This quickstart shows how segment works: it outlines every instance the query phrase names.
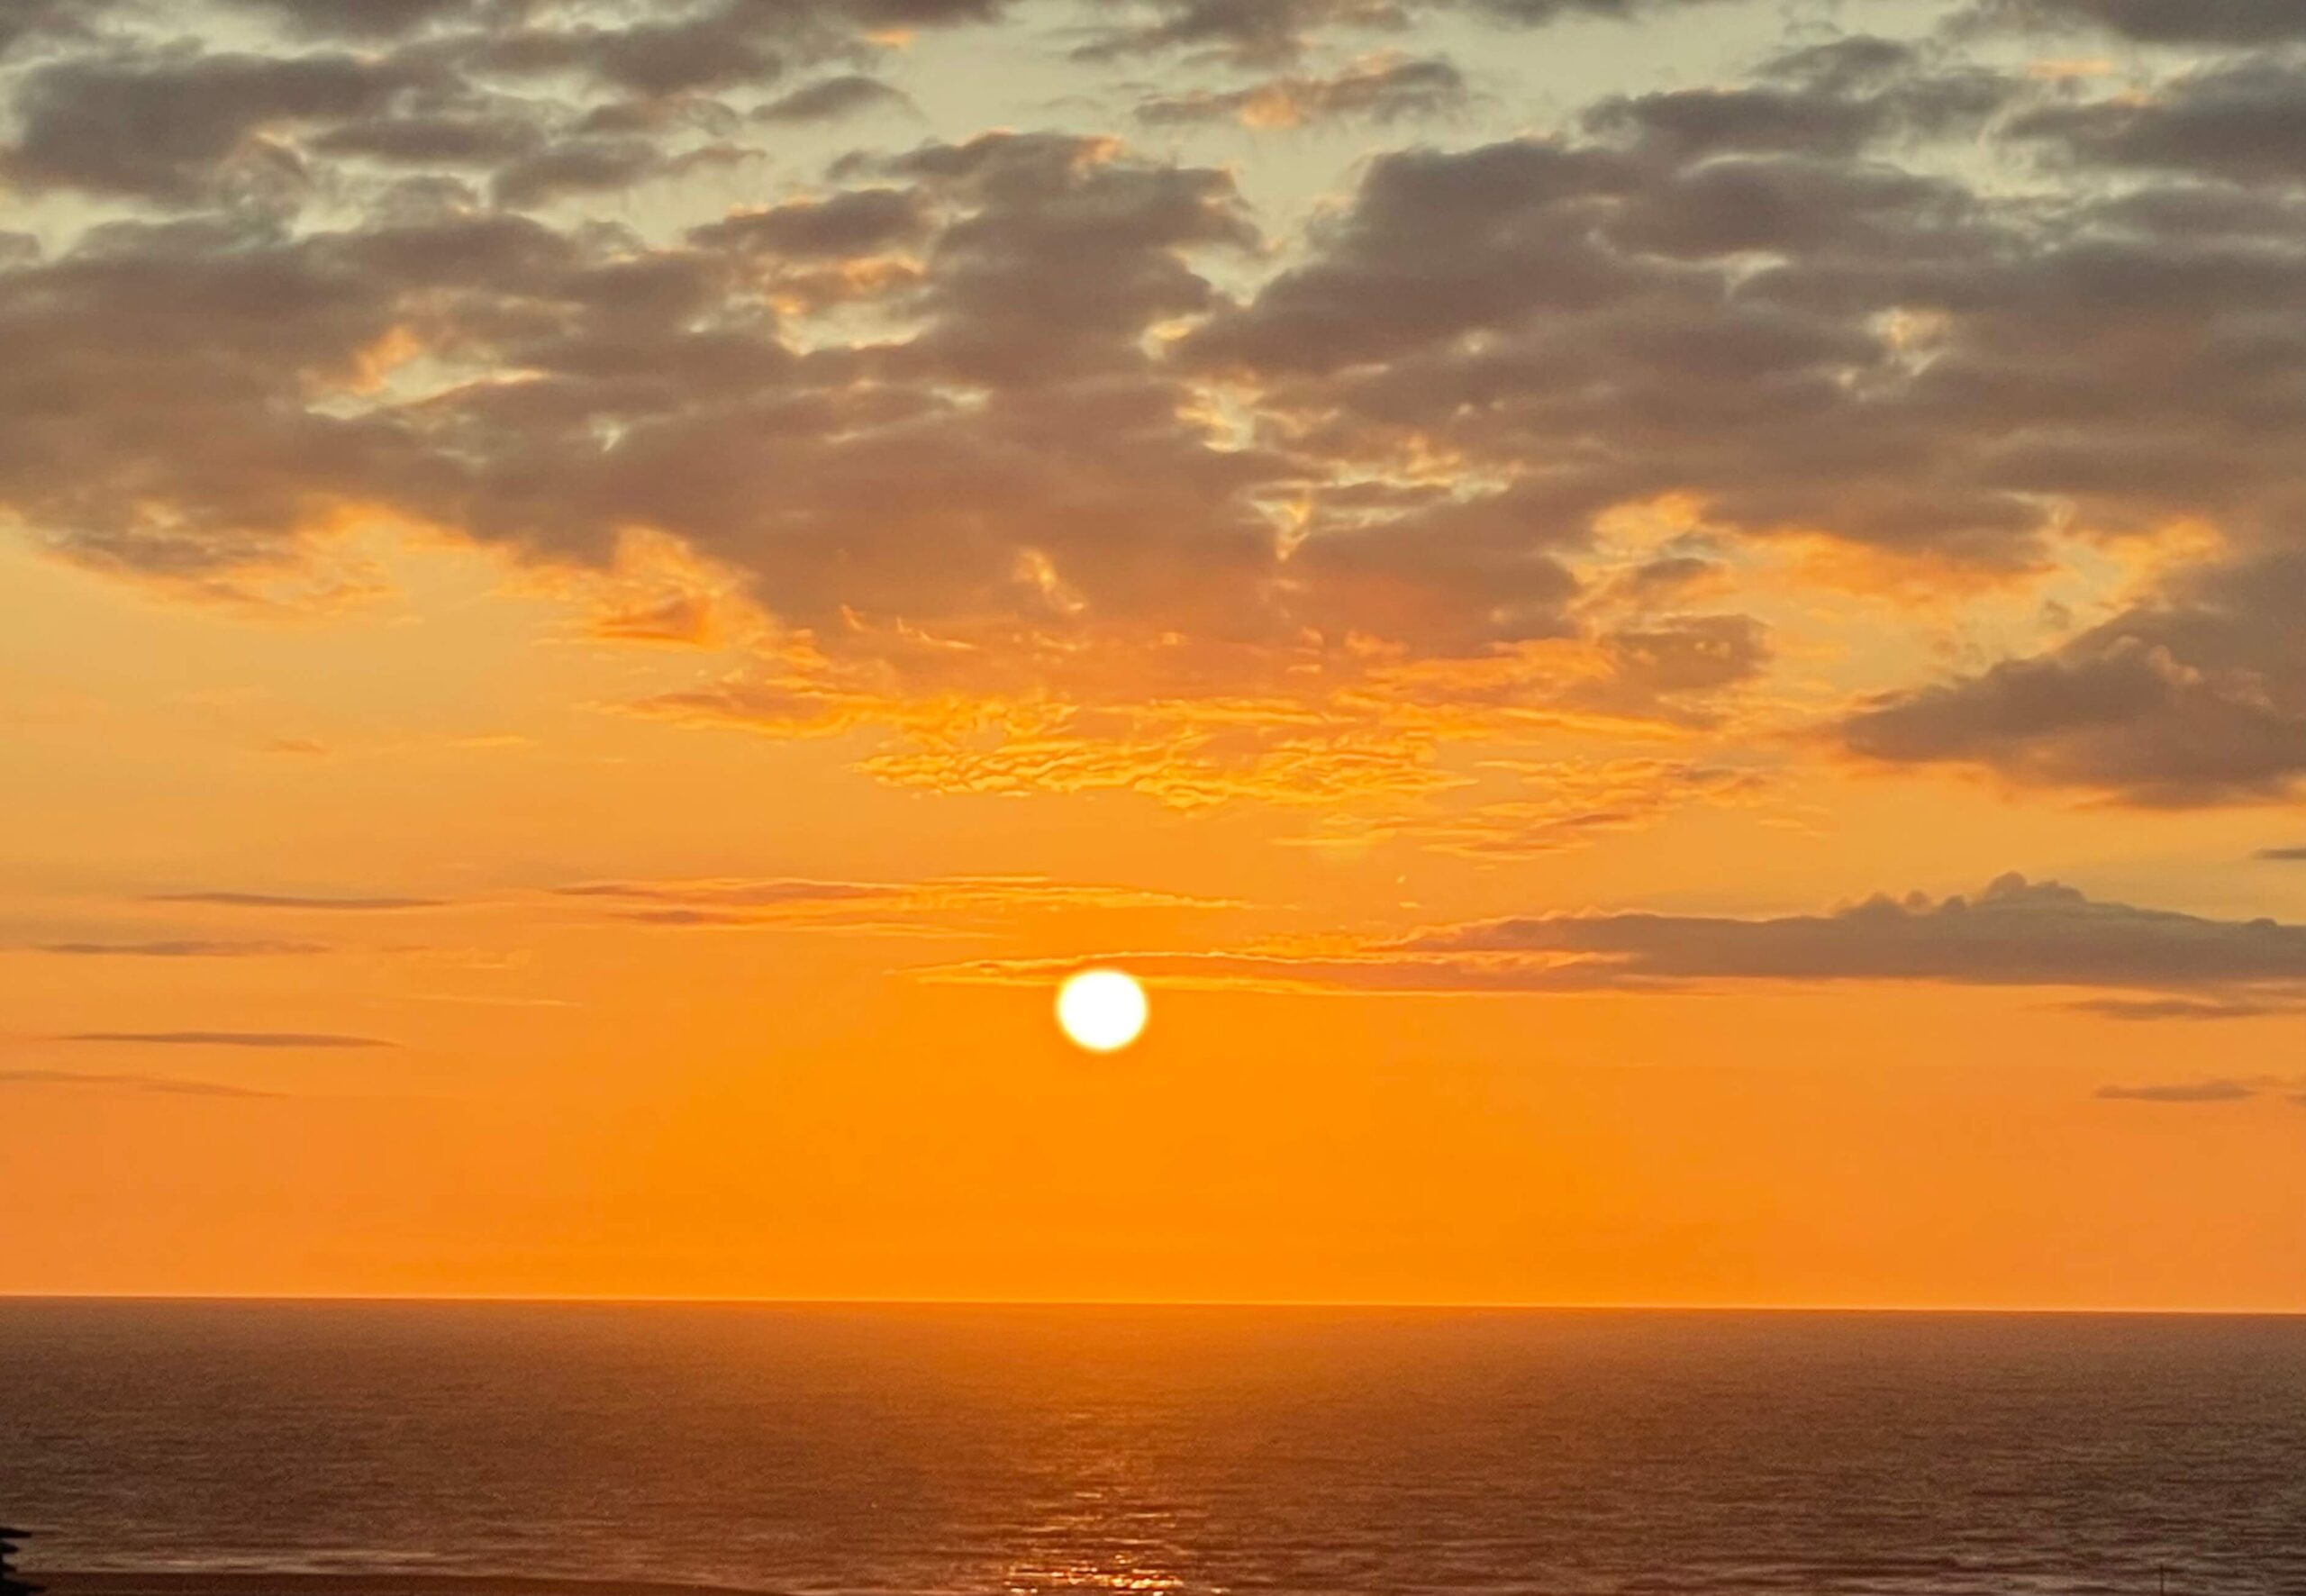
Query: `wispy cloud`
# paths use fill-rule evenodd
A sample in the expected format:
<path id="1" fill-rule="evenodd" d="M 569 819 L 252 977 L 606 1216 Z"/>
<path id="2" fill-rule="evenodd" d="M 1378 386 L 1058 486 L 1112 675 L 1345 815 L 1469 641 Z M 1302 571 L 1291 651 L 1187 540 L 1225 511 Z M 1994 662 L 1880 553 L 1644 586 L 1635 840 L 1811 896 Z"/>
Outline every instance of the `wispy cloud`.
<path id="1" fill-rule="evenodd" d="M 648 924 L 681 927 L 760 927 L 925 931 L 981 927 L 1011 914 L 1072 911 L 1216 910 L 1239 906 L 1230 901 L 1145 888 L 1060 882 L 1036 876 L 954 876 L 913 883 L 822 881 L 801 878 L 723 878 L 658 881 L 605 881 L 573 884 L 550 889 L 557 897 L 601 902 L 613 918 Z"/>
<path id="2" fill-rule="evenodd" d="M 32 945 L 32 951 L 60 956 L 179 958 L 288 957 L 319 954 L 331 951 L 326 944 L 304 941 L 254 939 L 232 940 L 220 939 L 179 939 L 130 942 L 68 941 Z"/>
<path id="3" fill-rule="evenodd" d="M 1173 988 L 1315 994 L 1419 995 L 1593 992 L 1664 986 L 1597 960 L 1422 955 L 1393 947 L 1374 950 L 1301 951 L 1281 948 L 1204 953 L 1154 950 L 1105 952 L 1091 957 L 986 959 L 928 967 L 914 972 L 916 978 L 937 984 L 1043 986 L 1089 965 L 1116 965 L 1149 982 Z"/>
<path id="4" fill-rule="evenodd" d="M 2101 1100 L 2174 1105 L 2229 1103 L 2254 1100 L 2289 1090 L 2299 1084 L 2271 1077 L 2258 1077 L 2247 1079 L 2217 1078 L 2194 1082 L 2131 1085 L 2109 1085 L 2100 1088 L 2096 1094 Z"/>
<path id="5" fill-rule="evenodd" d="M 1452 812 L 1420 815 L 1381 829 L 1441 852 L 1493 860 L 1529 857 L 1585 845 L 1606 835 L 1644 828 L 1683 807 L 1741 805 L 1759 802 L 1775 781 L 1768 773 L 1669 760 L 1629 758 L 1609 761 L 1488 761 L 1484 767 L 1518 775 L 1518 794 Z"/>
<path id="6" fill-rule="evenodd" d="M 859 74 L 844 74 L 805 85 L 767 103 L 751 113 L 752 120 L 773 123 L 803 123 L 826 122 L 873 111 L 918 112 L 913 101 L 901 91 L 873 77 Z"/>
<path id="7" fill-rule="evenodd" d="M 2260 998 L 2202 999 L 2180 997 L 2092 999 L 2065 1005 L 2077 1011 L 2091 1013 L 2103 1018 L 2129 1021 L 2210 1021 L 2265 1018 L 2306 1012 L 2306 994 L 2296 999 Z"/>
<path id="8" fill-rule="evenodd" d="M 224 1099 L 275 1100 L 286 1096 L 283 1093 L 217 1083 L 129 1074 L 109 1073 L 92 1074 L 50 1070 L 0 1070 L 0 1086 L 122 1090 L 157 1094 Z"/>
<path id="9" fill-rule="evenodd" d="M 449 900 L 399 896 L 319 896 L 237 891 L 195 891 L 146 894 L 143 902 L 237 908 L 330 911 L 385 911 L 449 907 Z"/>

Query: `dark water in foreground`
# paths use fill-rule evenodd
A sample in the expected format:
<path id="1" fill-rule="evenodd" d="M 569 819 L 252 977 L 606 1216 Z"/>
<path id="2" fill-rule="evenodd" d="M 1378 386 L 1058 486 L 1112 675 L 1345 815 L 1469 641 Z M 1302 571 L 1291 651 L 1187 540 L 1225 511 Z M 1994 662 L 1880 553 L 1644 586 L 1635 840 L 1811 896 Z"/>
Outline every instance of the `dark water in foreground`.
<path id="1" fill-rule="evenodd" d="M 2165 1565 L 2174 1592 L 2306 1592 L 2306 1320 L 1900 1316 L 1272 1310 L 0 1303 L 0 1518 L 53 1531 L 34 1546 L 37 1568 L 586 1575 L 813 1592 L 1177 1591 L 1632 1593 L 2152 1591 Z"/>

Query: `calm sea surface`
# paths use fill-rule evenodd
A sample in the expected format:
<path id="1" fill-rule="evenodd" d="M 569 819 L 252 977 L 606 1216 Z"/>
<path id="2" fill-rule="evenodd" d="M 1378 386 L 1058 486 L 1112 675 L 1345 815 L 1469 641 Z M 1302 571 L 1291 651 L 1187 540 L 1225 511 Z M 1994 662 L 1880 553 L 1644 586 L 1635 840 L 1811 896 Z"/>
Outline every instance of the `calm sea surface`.
<path id="1" fill-rule="evenodd" d="M 2174 1592 L 2306 1592 L 2306 1320 L 1553 1312 L 75 1303 L 0 1301 L 0 1519 L 46 1530 L 31 1562 L 40 1569 L 573 1576 L 705 1582 L 789 1592 L 1189 1591 L 1633 1593 L 2153 1591 L 2165 1567 Z"/>

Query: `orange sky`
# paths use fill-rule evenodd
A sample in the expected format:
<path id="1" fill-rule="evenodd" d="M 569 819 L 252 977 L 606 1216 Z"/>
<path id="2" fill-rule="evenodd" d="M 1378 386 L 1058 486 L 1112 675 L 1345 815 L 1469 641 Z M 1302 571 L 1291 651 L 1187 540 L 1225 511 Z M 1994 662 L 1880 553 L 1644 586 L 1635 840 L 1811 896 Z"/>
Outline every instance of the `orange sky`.
<path id="1" fill-rule="evenodd" d="M 2282 88 L 2231 39 L 2077 0 L 2013 8 L 1898 1 L 1863 36 L 1797 26 L 1758 0 L 1549 8 L 1421 0 L 1384 28 L 1352 5 L 1079 12 L 1070 1 L 696 5 L 645 25 L 571 0 L 513 25 L 447 0 L 401 20 L 286 27 L 259 0 L 220 0 L 206 45 L 176 47 L 129 10 L 0 37 L 0 1292 L 1913 1305 L 2306 1310 L 2306 558 L 2292 438 L 2306 358 L 2297 174 L 2257 162 L 2247 132 Z M 1135 969 L 1153 993 L 1144 1039 L 1099 1059 L 1051 1023 L 1055 982 L 1087 962 Z"/>

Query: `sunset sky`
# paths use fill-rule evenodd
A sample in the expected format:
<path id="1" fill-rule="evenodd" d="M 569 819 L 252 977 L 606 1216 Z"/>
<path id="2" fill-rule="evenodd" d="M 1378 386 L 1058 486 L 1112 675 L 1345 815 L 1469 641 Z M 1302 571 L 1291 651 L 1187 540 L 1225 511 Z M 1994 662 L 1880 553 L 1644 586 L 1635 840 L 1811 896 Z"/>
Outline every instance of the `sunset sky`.
<path id="1" fill-rule="evenodd" d="M 0 1292 L 2306 1308 L 2306 5 L 2256 0 L 0 0 Z M 1152 993 L 1145 1038 L 1109 1057 L 1069 1047 L 1050 1017 L 1056 982 L 1092 963 L 1134 971 Z"/>

